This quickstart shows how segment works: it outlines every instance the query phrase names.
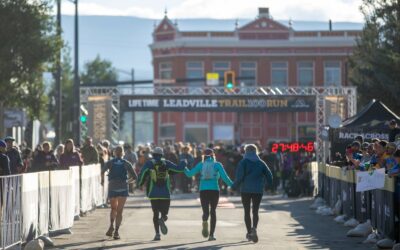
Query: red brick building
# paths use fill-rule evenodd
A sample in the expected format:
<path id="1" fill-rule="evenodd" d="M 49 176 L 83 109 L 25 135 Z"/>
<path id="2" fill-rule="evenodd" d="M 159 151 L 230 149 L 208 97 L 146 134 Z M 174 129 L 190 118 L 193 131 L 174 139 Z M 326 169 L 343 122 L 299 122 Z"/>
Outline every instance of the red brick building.
<path id="1" fill-rule="evenodd" d="M 153 42 L 150 46 L 153 58 L 154 79 L 198 79 L 205 78 L 206 73 L 215 72 L 223 76 L 224 71 L 233 70 L 238 78 L 246 78 L 237 82 L 237 86 L 271 86 L 276 87 L 301 86 L 307 87 L 318 86 L 336 86 L 347 85 L 347 62 L 355 44 L 355 38 L 361 31 L 355 30 L 297 31 L 272 19 L 267 8 L 260 8 L 258 18 L 249 23 L 230 31 L 207 32 L 203 31 L 181 31 L 166 16 L 155 29 L 153 35 Z M 244 142 L 259 141 L 264 145 L 271 141 L 284 141 L 315 140 L 315 112 L 276 112 L 272 113 L 262 112 L 233 113 L 229 112 L 160 112 L 154 114 L 154 141 L 160 142 L 164 140 L 185 141 L 215 141 L 222 140 Z M 175 83 L 176 87 L 185 85 L 194 87 L 205 86 L 205 81 L 199 80 L 188 81 L 184 83 Z"/>

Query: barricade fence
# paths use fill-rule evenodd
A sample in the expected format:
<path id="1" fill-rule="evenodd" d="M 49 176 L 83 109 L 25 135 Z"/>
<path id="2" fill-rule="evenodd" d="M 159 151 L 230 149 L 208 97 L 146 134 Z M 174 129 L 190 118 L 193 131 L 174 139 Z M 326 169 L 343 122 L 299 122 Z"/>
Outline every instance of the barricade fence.
<path id="1" fill-rule="evenodd" d="M 73 227 L 74 218 L 79 218 L 79 215 L 103 205 L 107 203 L 107 182 L 103 187 L 101 184 L 101 173 L 100 164 L 77 167 L 72 167 L 68 170 L 62 170 L 48 171 L 9 176 L 0 177 L 0 181 L 1 195 L 0 200 L 1 204 L 0 215 L 0 239 L 1 249 L 6 249 L 18 244 L 29 241 L 43 235 L 47 235 L 51 232 L 57 232 Z"/>
<path id="2" fill-rule="evenodd" d="M 0 177 L 1 196 L 0 203 L 1 201 L 0 218 L 1 218 L 0 223 L 1 226 L 0 239 L 2 249 L 6 249 L 15 245 L 21 243 L 22 235 L 22 229 L 21 198 L 21 189 L 22 175 L 14 175 L 12 176 L 4 177 Z"/>
<path id="3" fill-rule="evenodd" d="M 309 165 L 309 169 L 312 175 L 312 179 L 317 181 L 316 189 L 314 193 L 323 198 L 329 206 L 333 207 L 339 199 L 342 203 L 342 214 L 344 214 L 349 218 L 356 218 L 360 223 L 370 220 L 373 227 L 386 236 L 392 239 L 399 240 L 399 234 L 395 229 L 399 226 L 395 216 L 400 214 L 395 204 L 395 178 L 385 177 L 385 187 L 381 189 L 377 189 L 363 192 L 356 192 L 356 171 L 329 165 L 318 165 L 315 161 Z"/>

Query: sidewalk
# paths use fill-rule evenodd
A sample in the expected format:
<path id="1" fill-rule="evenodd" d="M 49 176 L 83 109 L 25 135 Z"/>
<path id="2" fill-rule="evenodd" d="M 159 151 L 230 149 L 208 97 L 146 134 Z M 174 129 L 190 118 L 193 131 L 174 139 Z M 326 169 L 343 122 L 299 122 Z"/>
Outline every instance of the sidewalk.
<path id="1" fill-rule="evenodd" d="M 243 211 L 239 197 L 229 197 L 224 203 L 225 205 L 217 210 L 218 221 L 216 232 L 217 241 L 211 242 L 206 241 L 201 235 L 201 210 L 197 194 L 182 194 L 174 196 L 171 206 L 168 223 L 170 233 L 166 236 L 162 236 L 162 242 L 152 242 L 154 231 L 152 223 L 152 214 L 149 202 L 142 196 L 130 197 L 124 212 L 124 220 L 120 230 L 121 240 L 110 240 L 104 235 L 108 227 L 108 219 L 109 209 L 99 209 L 78 221 L 72 229 L 73 235 L 62 235 L 54 238 L 56 247 L 52 249 L 283 249 L 374 249 L 373 246 L 360 244 L 364 238 L 347 238 L 346 233 L 349 229 L 334 222 L 332 217 L 327 217 L 316 215 L 314 210 L 310 210 L 309 206 L 312 202 L 310 198 L 294 199 L 286 199 L 276 196 L 265 196 L 260 209 L 260 220 L 258 228 L 260 241 L 257 245 L 245 240 L 245 228 L 243 220 Z"/>

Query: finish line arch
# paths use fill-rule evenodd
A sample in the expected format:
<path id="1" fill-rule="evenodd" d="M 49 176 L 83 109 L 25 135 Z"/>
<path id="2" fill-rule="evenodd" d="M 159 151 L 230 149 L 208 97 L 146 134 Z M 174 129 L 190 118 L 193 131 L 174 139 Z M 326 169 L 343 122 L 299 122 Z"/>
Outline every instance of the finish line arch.
<path id="1" fill-rule="evenodd" d="M 99 85 L 91 86 L 80 86 L 80 114 L 88 114 L 89 110 L 93 120 L 99 123 L 93 123 L 91 128 L 85 123 L 80 123 L 80 136 L 83 137 L 97 129 L 96 133 L 107 134 L 114 143 L 119 142 L 120 122 L 121 110 L 140 111 L 150 111 L 161 112 L 165 111 L 216 112 L 222 111 L 239 112 L 255 111 L 260 112 L 277 112 L 281 111 L 298 112 L 312 109 L 316 114 L 316 154 L 318 162 L 325 162 L 327 147 L 322 138 L 322 133 L 327 123 L 326 110 L 326 103 L 328 98 L 342 98 L 346 104 L 345 111 L 345 118 L 355 115 L 357 111 L 356 99 L 357 91 L 355 87 L 242 87 L 229 91 L 222 87 L 174 87 L 170 86 L 140 87 L 126 85 L 104 86 Z M 284 99 L 288 102 L 283 101 L 283 105 L 267 105 L 282 102 Z"/>

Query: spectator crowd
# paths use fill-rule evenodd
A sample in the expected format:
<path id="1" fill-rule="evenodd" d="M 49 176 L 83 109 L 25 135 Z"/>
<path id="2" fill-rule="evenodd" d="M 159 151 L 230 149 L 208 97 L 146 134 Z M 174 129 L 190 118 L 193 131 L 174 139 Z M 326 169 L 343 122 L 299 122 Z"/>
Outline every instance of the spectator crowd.
<path id="1" fill-rule="evenodd" d="M 18 174 L 30 172 L 46 171 L 67 169 L 71 166 L 80 166 L 98 163 L 102 166 L 113 157 L 113 145 L 107 140 L 103 140 L 95 145 L 90 137 L 85 138 L 82 147 L 77 147 L 72 139 L 66 140 L 64 144 L 57 145 L 54 149 L 50 142 L 45 141 L 32 150 L 26 147 L 14 145 L 15 139 L 9 136 L 0 141 L 0 163 L 1 175 Z M 293 196 L 299 196 L 312 195 L 311 177 L 306 167 L 308 162 L 313 161 L 313 155 L 305 152 L 295 153 L 271 153 L 268 147 L 262 148 L 261 143 L 256 143 L 262 160 L 267 163 L 273 175 L 273 182 L 268 187 L 268 192 L 275 194 L 282 189 L 284 195 Z M 200 143 L 166 142 L 161 145 L 164 151 L 164 158 L 176 164 L 184 160 L 190 170 L 197 164 L 202 161 L 202 153 L 207 147 L 215 150 L 216 158 L 225 168 L 231 178 L 235 177 L 236 168 L 244 153 L 244 145 L 227 145 L 223 143 Z M 129 144 L 124 144 L 124 159 L 132 164 L 137 174 L 148 160 L 152 158 L 151 152 L 157 146 L 153 143 L 145 145 L 138 145 L 135 149 Z M 189 193 L 198 191 L 198 177 L 187 178 L 182 175 L 172 175 L 171 189 L 175 193 Z M 222 187 L 223 192 L 227 193 L 227 186 Z"/>
<path id="2" fill-rule="evenodd" d="M 397 125 L 396 121 L 392 120 L 389 124 L 390 127 L 389 140 L 383 140 L 375 138 L 368 142 L 360 135 L 355 137 L 354 141 L 346 147 L 345 155 L 343 158 L 340 153 L 336 153 L 336 161 L 341 165 L 349 169 L 353 169 L 361 171 L 366 171 L 383 168 L 388 175 L 392 177 L 400 175 L 400 129 Z"/>

